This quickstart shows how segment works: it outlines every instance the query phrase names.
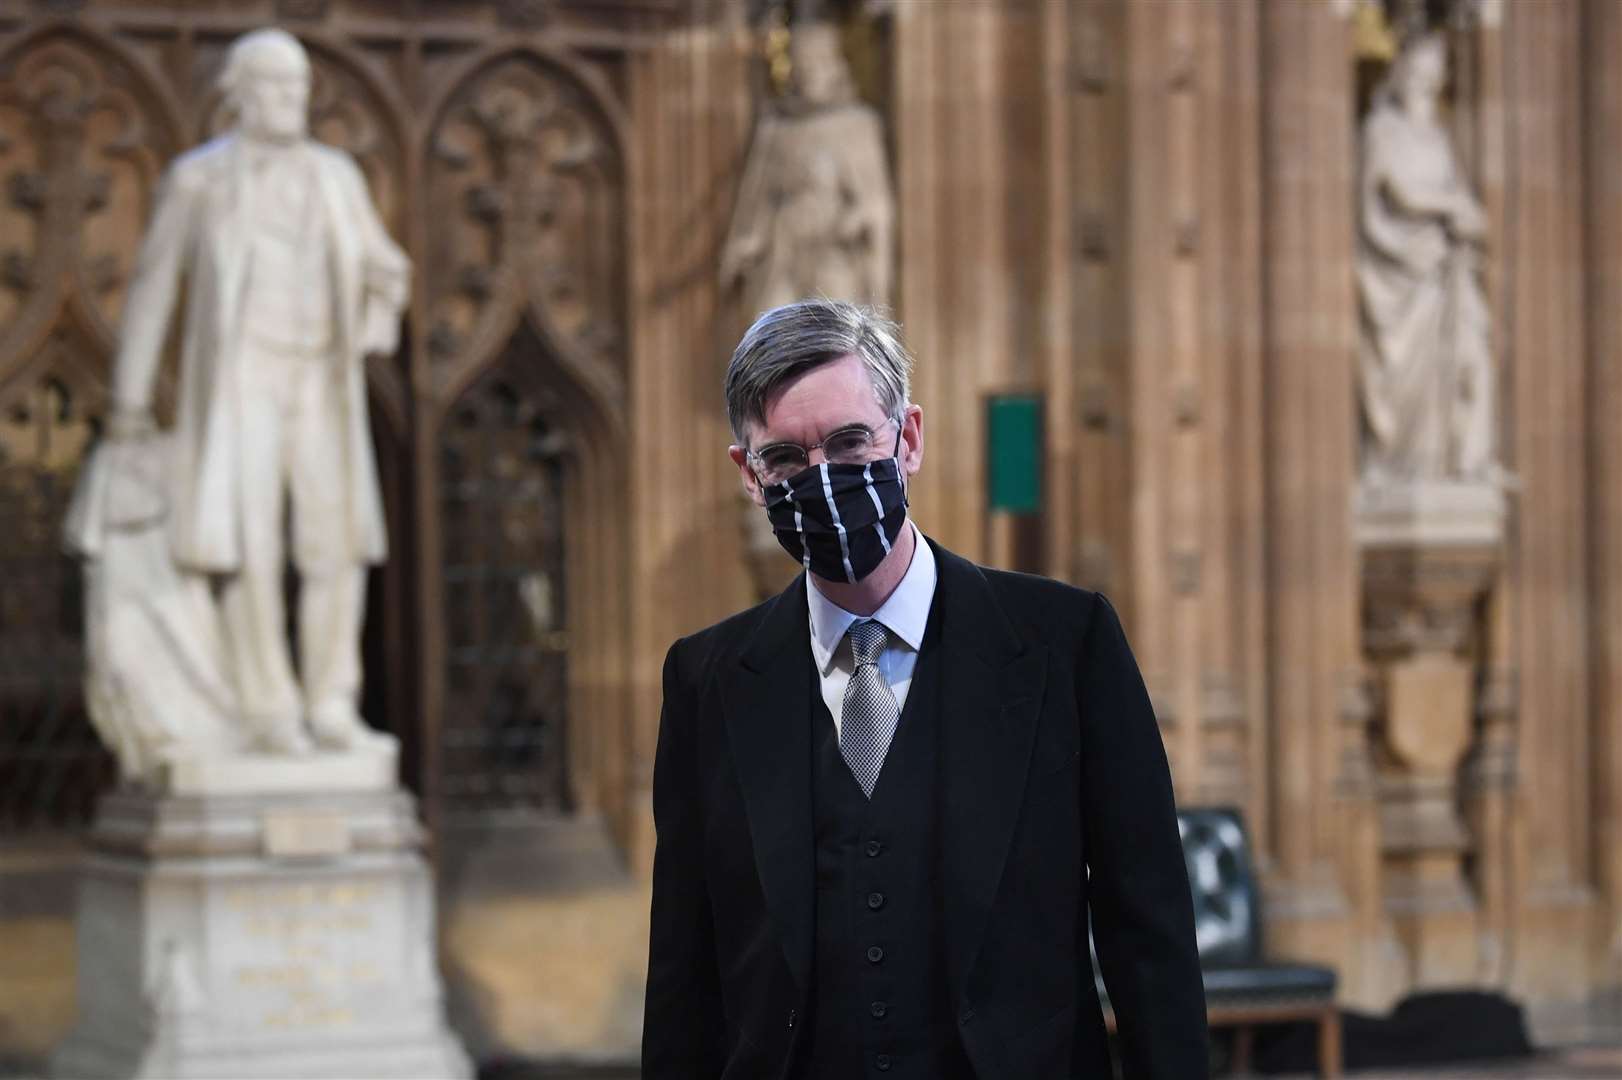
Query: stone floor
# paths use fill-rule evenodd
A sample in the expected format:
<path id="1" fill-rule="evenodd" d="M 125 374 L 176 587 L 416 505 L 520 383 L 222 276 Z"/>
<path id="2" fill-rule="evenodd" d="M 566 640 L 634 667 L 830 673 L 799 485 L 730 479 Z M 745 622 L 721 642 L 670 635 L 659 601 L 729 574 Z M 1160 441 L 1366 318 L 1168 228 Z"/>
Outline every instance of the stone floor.
<path id="1" fill-rule="evenodd" d="M 1347 1075 L 1358 1080 L 1622 1080 L 1622 1047 L 1568 1051 L 1525 1061 L 1398 1071 L 1359 1071 Z M 508 1065 L 485 1070 L 480 1080 L 638 1080 L 636 1070 L 605 1068 L 579 1068 Z M 1307 1080 L 1293 1076 L 1276 1080 Z"/>
<path id="2" fill-rule="evenodd" d="M 1622 1048 L 1574 1050 L 1520 1062 L 1441 1067 L 1435 1069 L 1395 1071 L 1361 1071 L 1348 1074 L 1363 1080 L 1600 1080 L 1622 1080 Z"/>
<path id="3" fill-rule="evenodd" d="M 1347 1075 L 1356 1080 L 1622 1080 L 1622 1048 L 1575 1050 L 1525 1061 L 1398 1071 L 1359 1071 Z M 535 1064 L 509 1063 L 486 1067 L 480 1071 L 480 1080 L 638 1080 L 638 1070 L 611 1066 L 547 1066 Z M 22 1079 L 38 1075 L 28 1070 L 16 1071 L 0 1061 L 0 1077 Z M 1306 1076 L 1287 1076 L 1275 1080 L 1306 1080 Z"/>

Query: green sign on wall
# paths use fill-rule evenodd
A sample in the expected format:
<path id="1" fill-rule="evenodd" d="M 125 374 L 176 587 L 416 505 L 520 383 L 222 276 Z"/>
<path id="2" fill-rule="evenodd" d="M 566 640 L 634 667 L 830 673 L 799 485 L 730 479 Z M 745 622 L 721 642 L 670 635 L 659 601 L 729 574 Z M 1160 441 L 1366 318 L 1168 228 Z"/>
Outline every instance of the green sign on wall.
<path id="1" fill-rule="evenodd" d="M 1040 513 L 1043 487 L 1042 468 L 1042 398 L 1036 394 L 991 395 L 987 401 L 987 472 L 989 509 L 1017 514 Z"/>

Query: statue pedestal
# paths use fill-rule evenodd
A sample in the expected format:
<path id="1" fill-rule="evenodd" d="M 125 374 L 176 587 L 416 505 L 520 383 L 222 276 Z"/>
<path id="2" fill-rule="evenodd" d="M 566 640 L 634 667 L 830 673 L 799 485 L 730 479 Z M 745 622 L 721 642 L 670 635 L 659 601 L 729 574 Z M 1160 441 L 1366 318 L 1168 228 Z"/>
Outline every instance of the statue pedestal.
<path id="1" fill-rule="evenodd" d="M 433 895 L 411 799 L 357 755 L 331 755 L 306 761 L 244 760 L 240 768 L 265 771 L 271 791 L 252 794 L 112 794 L 101 800 L 81 874 L 78 914 L 78 1024 L 52 1060 L 55 1075 L 79 1078 L 308 1078 L 341 1076 L 458 1078 L 472 1076 L 472 1065 L 445 1020 L 436 960 Z M 308 791 L 325 774 L 351 790 Z"/>
<path id="2" fill-rule="evenodd" d="M 1504 501 L 1497 488 L 1459 484 L 1422 484 L 1360 491 L 1355 519 L 1362 560 L 1363 648 L 1372 668 L 1378 701 L 1377 782 L 1385 905 L 1398 940 L 1405 946 L 1410 987 L 1452 986 L 1473 981 L 1478 967 L 1477 900 L 1463 869 L 1473 841 L 1460 815 L 1460 767 L 1475 740 L 1475 678 L 1479 657 L 1479 610 L 1500 564 Z"/>

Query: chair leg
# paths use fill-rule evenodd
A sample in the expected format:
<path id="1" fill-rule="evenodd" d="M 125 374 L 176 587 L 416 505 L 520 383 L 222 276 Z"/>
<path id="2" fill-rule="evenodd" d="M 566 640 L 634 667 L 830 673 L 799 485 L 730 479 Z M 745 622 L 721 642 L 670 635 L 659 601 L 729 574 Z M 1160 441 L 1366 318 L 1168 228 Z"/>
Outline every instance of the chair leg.
<path id="1" fill-rule="evenodd" d="M 1321 1016 L 1319 1031 L 1319 1075 L 1329 1080 L 1334 1080 L 1342 1076 L 1342 1030 L 1339 1012 L 1332 1006 Z"/>
<path id="2" fill-rule="evenodd" d="M 1235 1028 L 1233 1035 L 1231 1060 L 1232 1072 L 1235 1076 L 1249 1076 L 1252 1070 L 1253 1040 L 1254 1031 L 1250 1025 L 1240 1025 Z"/>

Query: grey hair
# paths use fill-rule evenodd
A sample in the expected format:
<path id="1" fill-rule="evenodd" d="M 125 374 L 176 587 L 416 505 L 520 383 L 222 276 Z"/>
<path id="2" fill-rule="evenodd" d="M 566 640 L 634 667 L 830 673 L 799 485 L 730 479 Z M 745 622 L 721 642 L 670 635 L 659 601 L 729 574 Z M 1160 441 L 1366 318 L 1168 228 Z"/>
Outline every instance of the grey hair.
<path id="1" fill-rule="evenodd" d="M 724 380 L 728 417 L 734 437 L 740 445 L 746 444 L 745 429 L 749 423 L 764 424 L 767 403 L 776 390 L 800 374 L 853 353 L 861 358 L 871 380 L 877 402 L 888 416 L 898 416 L 910 401 L 910 375 L 913 361 L 902 341 L 900 327 L 877 308 L 817 297 L 780 306 L 762 313 L 745 333 L 731 357 Z"/>
<path id="2" fill-rule="evenodd" d="M 308 71 L 309 63 L 307 51 L 295 36 L 280 28 L 269 27 L 247 33 L 236 39 L 228 49 L 224 65 L 218 80 L 218 87 L 233 103 L 244 86 L 249 72 L 258 58 L 268 52 L 280 50 L 297 54 Z"/>

